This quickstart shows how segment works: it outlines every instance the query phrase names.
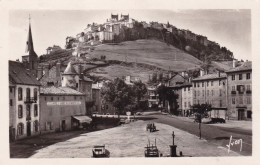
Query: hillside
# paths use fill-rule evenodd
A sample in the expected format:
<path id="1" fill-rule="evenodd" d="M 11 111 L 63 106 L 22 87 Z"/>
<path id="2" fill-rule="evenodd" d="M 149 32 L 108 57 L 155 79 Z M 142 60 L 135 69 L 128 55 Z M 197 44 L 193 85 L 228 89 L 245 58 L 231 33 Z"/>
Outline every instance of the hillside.
<path id="1" fill-rule="evenodd" d="M 96 49 L 87 56 L 92 57 L 99 58 L 105 55 L 107 60 L 114 60 L 133 63 L 145 64 L 155 66 L 164 70 L 178 71 L 182 71 L 197 68 L 202 62 L 196 58 L 186 53 L 185 52 L 165 43 L 161 42 L 157 40 L 138 40 L 134 41 L 129 41 L 123 42 L 119 44 L 107 44 L 101 45 L 95 48 Z"/>
<path id="2" fill-rule="evenodd" d="M 134 41 L 129 41 L 123 42 L 119 44 L 106 44 L 100 45 L 94 48 L 94 50 L 86 55 L 87 59 L 99 59 L 103 56 L 106 56 L 106 60 L 109 65 L 100 67 L 96 67 L 92 69 L 88 69 L 87 73 L 92 76 L 102 78 L 109 79 L 113 79 L 117 77 L 122 77 L 128 75 L 132 77 L 140 79 L 144 82 L 148 81 L 150 76 L 155 72 L 161 72 L 166 73 L 169 71 L 180 72 L 178 71 L 192 70 L 200 67 L 202 63 L 201 61 L 183 51 L 176 48 L 163 42 L 156 40 L 138 40 Z"/>

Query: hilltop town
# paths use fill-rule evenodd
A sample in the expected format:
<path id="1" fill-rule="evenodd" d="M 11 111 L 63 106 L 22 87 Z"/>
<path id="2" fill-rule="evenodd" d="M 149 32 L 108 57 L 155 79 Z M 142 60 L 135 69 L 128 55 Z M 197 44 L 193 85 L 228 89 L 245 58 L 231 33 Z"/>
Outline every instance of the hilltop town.
<path id="1" fill-rule="evenodd" d="M 48 47 L 45 54 L 38 56 L 34 50 L 31 23 L 29 25 L 28 39 L 26 43 L 26 50 L 27 54 L 23 56 L 21 61 L 9 61 L 9 118 L 10 141 L 14 141 L 33 136 L 37 137 L 45 134 L 82 129 L 94 129 L 97 124 L 111 123 L 116 124 L 128 123 L 134 117 L 149 111 L 160 113 L 156 117 L 160 118 L 161 113 L 176 117 L 180 117 L 188 119 L 193 119 L 202 124 L 202 118 L 209 120 L 209 123 L 232 121 L 252 121 L 252 61 L 238 61 L 230 50 L 209 39 L 205 36 L 196 34 L 189 30 L 179 29 L 169 23 L 152 22 L 148 23 L 144 21 L 139 22 L 128 15 L 112 15 L 104 24 L 91 23 L 87 25 L 83 32 L 79 32 L 75 37 L 67 37 L 64 49 L 57 45 Z M 250 155 L 250 150 L 245 153 Z M 202 114 L 201 109 L 205 109 Z"/>

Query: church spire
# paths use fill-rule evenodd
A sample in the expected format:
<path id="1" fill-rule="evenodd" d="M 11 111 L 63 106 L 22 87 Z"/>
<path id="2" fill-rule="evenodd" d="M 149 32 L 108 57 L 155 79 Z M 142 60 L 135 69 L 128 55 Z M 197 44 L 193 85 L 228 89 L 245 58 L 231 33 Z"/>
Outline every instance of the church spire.
<path id="1" fill-rule="evenodd" d="M 28 36 L 26 44 L 26 48 L 25 52 L 28 53 L 29 51 L 29 54 L 34 54 L 34 51 L 33 42 L 31 28 L 31 18 L 29 14 L 29 29 Z"/>

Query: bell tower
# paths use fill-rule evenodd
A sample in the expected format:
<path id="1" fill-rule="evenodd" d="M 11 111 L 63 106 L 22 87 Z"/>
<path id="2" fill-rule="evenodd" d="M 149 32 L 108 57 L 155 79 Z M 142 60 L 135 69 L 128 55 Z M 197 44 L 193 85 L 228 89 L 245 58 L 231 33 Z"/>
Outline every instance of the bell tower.
<path id="1" fill-rule="evenodd" d="M 31 26 L 31 18 L 29 14 L 29 26 L 28 37 L 26 43 L 26 47 L 25 51 L 26 55 L 24 56 L 22 56 L 22 62 L 25 63 L 26 67 L 32 71 L 33 71 L 34 74 L 34 71 L 36 76 L 36 71 L 38 67 L 38 57 L 34 50 L 32 35 Z"/>

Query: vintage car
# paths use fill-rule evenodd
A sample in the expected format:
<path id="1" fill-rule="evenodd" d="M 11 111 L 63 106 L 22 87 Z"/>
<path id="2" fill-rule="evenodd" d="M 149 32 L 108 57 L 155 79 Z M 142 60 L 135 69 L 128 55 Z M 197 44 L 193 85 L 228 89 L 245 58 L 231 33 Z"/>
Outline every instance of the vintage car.
<path id="1" fill-rule="evenodd" d="M 93 156 L 93 158 L 106 158 L 110 157 L 110 153 L 106 148 L 105 150 L 105 145 L 100 145 L 102 146 L 94 146 L 92 150 Z"/>

